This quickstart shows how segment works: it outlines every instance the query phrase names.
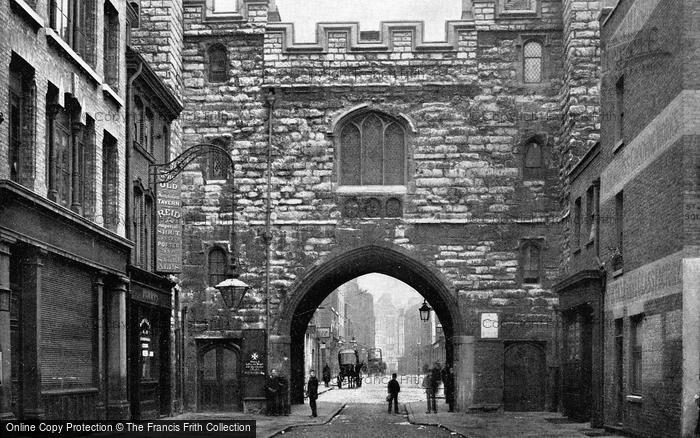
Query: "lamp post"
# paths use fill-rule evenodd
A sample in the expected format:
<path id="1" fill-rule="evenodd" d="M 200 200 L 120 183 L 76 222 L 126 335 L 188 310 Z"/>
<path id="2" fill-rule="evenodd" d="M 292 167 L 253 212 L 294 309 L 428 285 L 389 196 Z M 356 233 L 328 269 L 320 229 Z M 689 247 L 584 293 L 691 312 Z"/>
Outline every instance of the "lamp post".
<path id="1" fill-rule="evenodd" d="M 427 303 L 428 302 L 424 300 L 424 302 L 420 308 L 419 309 L 419 313 L 421 321 L 425 322 L 429 320 L 430 316 L 431 308 Z"/>
<path id="2" fill-rule="evenodd" d="M 231 209 L 231 223 L 229 231 L 229 250 L 230 254 L 229 261 L 228 278 L 215 286 L 220 293 L 227 307 L 232 310 L 237 310 L 242 302 L 245 295 L 249 288 L 247 284 L 239 279 L 237 253 L 235 242 L 235 229 L 234 225 L 235 219 L 234 170 L 235 164 L 228 151 L 222 147 L 211 143 L 200 143 L 190 147 L 169 162 L 149 165 L 149 169 L 154 184 L 171 182 L 193 161 L 207 154 L 216 153 L 225 157 L 229 160 L 232 192 Z"/>

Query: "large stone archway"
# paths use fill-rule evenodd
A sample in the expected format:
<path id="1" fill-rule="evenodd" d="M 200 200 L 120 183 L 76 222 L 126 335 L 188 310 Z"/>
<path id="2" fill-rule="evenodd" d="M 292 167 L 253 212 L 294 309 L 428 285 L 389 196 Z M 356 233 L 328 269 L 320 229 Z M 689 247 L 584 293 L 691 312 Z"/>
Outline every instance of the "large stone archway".
<path id="1" fill-rule="evenodd" d="M 305 273 L 293 284 L 287 299 L 283 304 L 276 326 L 277 335 L 271 336 L 271 364 L 290 376 L 290 398 L 293 403 L 303 403 L 304 377 L 303 336 L 315 310 L 332 291 L 342 284 L 359 276 L 370 273 L 379 273 L 394 277 L 413 287 L 426 299 L 442 323 L 447 342 L 446 346 L 447 362 L 452 363 L 455 368 L 457 387 L 457 407 L 468 406 L 471 400 L 473 375 L 473 337 L 467 335 L 463 317 L 453 289 L 443 275 L 423 262 L 403 248 L 387 243 L 376 243 L 335 251 L 306 269 Z"/>

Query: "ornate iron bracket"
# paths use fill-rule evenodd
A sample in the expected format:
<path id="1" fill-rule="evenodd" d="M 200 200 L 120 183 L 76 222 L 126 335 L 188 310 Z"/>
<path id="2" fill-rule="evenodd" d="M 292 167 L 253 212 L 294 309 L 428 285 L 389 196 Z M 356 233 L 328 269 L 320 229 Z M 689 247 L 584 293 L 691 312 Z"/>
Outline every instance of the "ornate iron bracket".
<path id="1" fill-rule="evenodd" d="M 175 158 L 168 163 L 154 164 L 149 165 L 154 183 L 166 183 L 171 181 L 175 178 L 193 161 L 202 156 L 213 152 L 224 155 L 229 161 L 231 174 L 233 174 L 234 164 L 233 160 L 226 149 L 217 145 L 209 143 L 200 143 L 188 148 Z"/>

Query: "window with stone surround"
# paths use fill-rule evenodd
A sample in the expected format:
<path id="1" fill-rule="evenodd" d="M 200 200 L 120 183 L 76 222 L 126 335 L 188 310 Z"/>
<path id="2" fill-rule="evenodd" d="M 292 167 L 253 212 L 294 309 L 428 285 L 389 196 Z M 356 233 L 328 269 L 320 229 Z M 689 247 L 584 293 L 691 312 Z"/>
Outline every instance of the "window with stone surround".
<path id="1" fill-rule="evenodd" d="M 117 139 L 105 131 L 103 136 L 102 153 L 102 209 L 103 223 L 104 227 L 115 232 L 118 222 L 117 210 L 118 206 L 118 170 Z"/>
<path id="2" fill-rule="evenodd" d="M 228 177 L 228 173 L 230 162 L 223 154 L 217 151 L 213 151 L 206 154 L 204 162 L 202 163 L 203 167 L 203 175 L 206 180 L 226 180 Z M 211 143 L 224 149 L 224 150 L 228 150 L 228 142 L 224 139 L 218 138 L 211 140 Z"/>
<path id="3" fill-rule="evenodd" d="M 227 253 L 221 247 L 214 247 L 209 251 L 208 258 L 208 286 L 213 287 L 223 281 L 227 278 Z"/>
<path id="4" fill-rule="evenodd" d="M 35 169 L 34 165 L 36 120 L 35 113 L 35 104 L 36 88 L 34 80 L 34 69 L 13 52 L 10 64 L 9 91 L 8 101 L 9 105 L 8 112 L 8 137 L 9 150 L 7 158 L 10 170 L 10 179 L 26 186 L 31 186 L 34 179 Z"/>
<path id="5" fill-rule="evenodd" d="M 596 185 L 592 185 L 587 189 L 586 196 L 586 230 L 588 239 L 586 243 L 589 243 L 595 241 L 597 236 L 597 217 L 598 211 Z"/>
<path id="6" fill-rule="evenodd" d="M 540 283 L 541 279 L 541 246 L 539 242 L 535 240 L 526 240 L 522 242 L 520 249 L 520 270 L 522 283 L 527 284 L 533 284 Z"/>
<path id="7" fill-rule="evenodd" d="M 524 164 L 526 168 L 533 169 L 538 169 L 543 167 L 543 160 L 542 147 L 539 143 L 535 141 L 531 141 L 526 145 L 525 156 Z"/>
<path id="8" fill-rule="evenodd" d="M 545 153 L 546 135 L 542 134 L 538 134 L 531 137 L 524 142 L 522 146 L 522 172 L 524 180 L 540 179 L 544 179 L 545 175 Z"/>
<path id="9" fill-rule="evenodd" d="M 580 197 L 574 201 L 573 215 L 572 238 L 572 246 L 574 250 L 580 249 L 581 231 L 581 218 L 582 210 L 581 212 L 582 202 Z"/>
<path id="10" fill-rule="evenodd" d="M 523 49 L 523 82 L 528 83 L 538 83 L 542 82 L 543 76 L 543 62 L 542 43 L 535 41 L 529 41 L 524 44 Z"/>
<path id="11" fill-rule="evenodd" d="M 120 61 L 119 52 L 120 41 L 119 34 L 120 29 L 118 12 L 113 7 L 110 0 L 104 2 L 104 15 L 103 60 L 104 80 L 113 90 L 118 91 L 119 81 L 119 65 Z"/>
<path id="12" fill-rule="evenodd" d="M 95 62 L 95 28 L 96 0 L 50 0 L 49 5 L 49 11 L 50 25 L 63 40 L 79 55 L 89 64 L 94 67 Z"/>
<path id="13" fill-rule="evenodd" d="M 94 164 L 94 120 L 86 117 L 87 124 L 82 124 L 79 119 L 80 108 L 73 99 L 66 99 L 65 108 L 52 103 L 47 104 L 47 116 L 49 127 L 49 198 L 54 201 L 80 214 L 86 214 L 91 204 L 94 187 L 94 182 L 91 177 Z"/>
<path id="14" fill-rule="evenodd" d="M 354 116 L 345 122 L 340 130 L 339 143 L 340 150 L 339 183 L 346 186 L 388 186 L 405 185 L 406 157 L 405 146 L 406 136 L 403 126 L 397 121 L 387 115 L 374 111 L 370 111 Z"/>
<path id="15" fill-rule="evenodd" d="M 630 347 L 631 351 L 630 358 L 630 393 L 640 395 L 642 390 L 642 364 L 643 354 L 642 350 L 643 344 L 643 329 L 644 315 L 636 315 L 631 318 L 631 342 Z"/>
<path id="16" fill-rule="evenodd" d="M 616 250 L 613 255 L 612 266 L 613 270 L 617 271 L 623 268 L 623 256 L 624 234 L 624 194 L 621 190 L 615 197 L 615 235 L 617 246 Z"/>
<path id="17" fill-rule="evenodd" d="M 616 83 L 615 89 L 616 95 L 615 107 L 616 113 L 616 124 L 615 128 L 616 138 L 615 137 L 616 142 L 620 143 L 624 141 L 624 76 L 621 76 Z"/>
<path id="18" fill-rule="evenodd" d="M 226 47 L 221 44 L 214 44 L 207 49 L 208 59 L 208 77 L 210 82 L 219 83 L 228 81 L 228 57 Z"/>

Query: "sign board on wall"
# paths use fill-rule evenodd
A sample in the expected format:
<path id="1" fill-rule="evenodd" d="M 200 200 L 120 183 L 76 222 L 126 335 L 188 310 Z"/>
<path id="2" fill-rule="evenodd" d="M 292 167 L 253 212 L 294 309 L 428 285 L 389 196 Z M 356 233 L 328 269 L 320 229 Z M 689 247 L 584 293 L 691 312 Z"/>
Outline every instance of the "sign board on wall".
<path id="1" fill-rule="evenodd" d="M 330 338 L 330 335 L 331 331 L 330 327 L 318 327 L 317 329 L 318 337 L 321 338 Z"/>
<path id="2" fill-rule="evenodd" d="M 156 221 L 157 225 L 156 242 L 156 271 L 163 273 L 178 273 L 182 271 L 182 242 L 181 205 L 181 189 L 179 177 L 172 181 L 165 183 L 158 182 L 157 187 L 157 213 Z"/>
<path id="3" fill-rule="evenodd" d="M 482 313 L 480 326 L 481 334 L 481 339 L 494 339 L 498 338 L 499 324 L 499 318 L 497 313 Z"/>

